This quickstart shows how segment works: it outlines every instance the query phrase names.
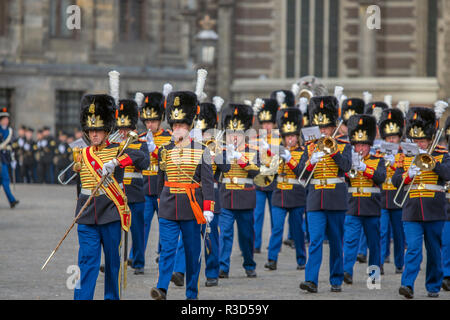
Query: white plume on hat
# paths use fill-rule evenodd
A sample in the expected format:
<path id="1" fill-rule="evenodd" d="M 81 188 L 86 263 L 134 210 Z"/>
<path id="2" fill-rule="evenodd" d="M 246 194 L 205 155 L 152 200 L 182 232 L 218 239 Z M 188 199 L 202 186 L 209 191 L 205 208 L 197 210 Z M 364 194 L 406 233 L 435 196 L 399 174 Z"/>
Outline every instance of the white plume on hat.
<path id="1" fill-rule="evenodd" d="M 204 99 L 206 94 L 204 94 L 204 88 L 206 80 L 207 74 L 208 74 L 207 70 L 203 69 L 199 69 L 197 72 L 197 80 L 195 92 L 199 101 L 202 101 L 202 97 Z"/>
<path id="2" fill-rule="evenodd" d="M 409 109 L 410 102 L 406 100 L 402 101 L 399 101 L 396 108 L 400 110 L 401 112 L 402 110 L 402 112 L 405 117 Z"/>
<path id="3" fill-rule="evenodd" d="M 299 108 L 302 114 L 306 114 L 307 112 L 308 103 L 308 99 L 304 97 L 300 98 L 299 104 Z"/>
<path id="4" fill-rule="evenodd" d="M 371 93 L 367 91 L 366 91 L 364 92 L 363 93 L 363 99 L 365 103 L 366 104 L 370 103 L 372 101 L 372 97 L 373 97 Z"/>
<path id="5" fill-rule="evenodd" d="M 163 94 L 165 98 L 167 98 L 169 94 L 173 91 L 173 87 L 170 83 L 166 83 L 165 85 L 164 83 L 163 90 Z"/>
<path id="6" fill-rule="evenodd" d="M 224 99 L 219 96 L 216 96 L 212 98 L 212 101 L 215 106 L 217 113 L 219 113 L 224 103 Z"/>
<path id="7" fill-rule="evenodd" d="M 135 99 L 134 99 L 138 106 L 138 108 L 140 108 L 144 99 L 144 94 L 141 92 L 137 92 L 135 95 Z"/>
<path id="8" fill-rule="evenodd" d="M 392 100 L 393 96 L 391 95 L 385 95 L 384 100 L 384 102 L 389 106 L 387 107 L 392 108 Z"/>
<path id="9" fill-rule="evenodd" d="M 294 83 L 291 88 L 291 91 L 294 95 L 294 97 L 297 97 L 300 91 L 300 87 L 298 83 Z"/>
<path id="10" fill-rule="evenodd" d="M 338 100 L 339 101 L 340 101 L 343 94 L 344 88 L 345 87 L 339 86 L 335 86 L 334 95 Z"/>
<path id="11" fill-rule="evenodd" d="M 279 105 L 281 106 L 283 105 L 285 101 L 286 95 L 284 92 L 280 91 L 279 90 L 276 94 L 276 99 Z"/>
<path id="12" fill-rule="evenodd" d="M 449 105 L 448 103 L 442 100 L 441 100 L 434 102 L 434 109 L 436 116 L 436 117 L 438 120 L 442 117 Z"/>
<path id="13" fill-rule="evenodd" d="M 114 99 L 116 103 L 117 106 L 119 102 L 120 91 L 119 87 L 120 81 L 120 73 L 114 70 L 108 73 L 109 79 L 109 87 L 110 97 L 111 95 Z"/>
<path id="14" fill-rule="evenodd" d="M 258 114 L 264 104 L 264 100 L 260 98 L 256 98 L 256 99 L 253 105 L 253 111 L 255 115 Z"/>
<path id="15" fill-rule="evenodd" d="M 343 100 L 344 101 L 348 99 L 348 97 L 347 96 L 343 94 L 341 97 L 341 100 L 339 102 L 340 107 L 342 107 Z"/>
<path id="16" fill-rule="evenodd" d="M 244 99 L 244 104 L 250 106 L 252 106 L 252 104 L 251 100 L 246 99 L 245 101 Z"/>
<path id="17" fill-rule="evenodd" d="M 372 112 L 372 114 L 375 118 L 377 122 L 378 123 L 381 117 L 383 110 L 381 107 L 375 107 Z"/>

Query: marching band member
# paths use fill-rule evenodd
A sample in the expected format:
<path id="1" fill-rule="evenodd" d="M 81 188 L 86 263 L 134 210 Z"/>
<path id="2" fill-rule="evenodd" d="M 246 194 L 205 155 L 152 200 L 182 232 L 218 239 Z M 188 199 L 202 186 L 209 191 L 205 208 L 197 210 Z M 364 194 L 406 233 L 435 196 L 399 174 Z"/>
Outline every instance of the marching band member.
<path id="1" fill-rule="evenodd" d="M 234 228 L 234 221 L 237 223 L 239 243 L 243 258 L 243 265 L 247 277 L 256 278 L 256 263 L 253 258 L 254 252 L 254 223 L 253 212 L 256 205 L 256 194 L 253 179 L 259 172 L 259 158 L 257 146 L 246 144 L 245 132 L 251 128 L 253 121 L 253 110 L 250 105 L 229 103 L 222 114 L 222 129 L 225 130 L 227 148 L 226 153 L 226 160 L 230 163 L 231 167 L 229 171 L 223 174 L 220 189 L 221 196 L 220 200 L 222 209 L 219 222 L 220 236 L 220 267 L 219 278 L 229 278 L 230 258 L 233 246 Z"/>
<path id="2" fill-rule="evenodd" d="M 409 299 L 414 298 L 414 283 L 419 272 L 422 259 L 422 248 L 424 240 L 427 254 L 426 278 L 425 285 L 429 297 L 438 297 L 443 277 L 441 252 L 442 232 L 446 218 L 444 185 L 446 181 L 450 180 L 450 159 L 446 149 L 436 148 L 429 154 L 436 164 L 432 170 L 422 170 L 412 161 L 417 158 L 410 156 L 405 156 L 403 162 L 399 164 L 392 179 L 394 186 L 398 189 L 403 181 L 406 188 L 411 188 L 403 208 L 403 221 L 407 248 L 405 256 L 405 267 L 402 277 L 399 293 Z M 420 155 L 428 153 L 433 144 L 438 125 L 438 121 L 442 112 L 438 113 L 429 108 L 423 107 L 415 107 L 410 109 L 406 117 L 406 136 L 419 146 Z"/>
<path id="3" fill-rule="evenodd" d="M 304 148 L 300 146 L 300 135 L 302 123 L 301 111 L 297 108 L 288 107 L 279 111 L 277 115 L 277 124 L 281 134 L 284 147 L 280 155 L 284 162 L 279 166 L 278 171 L 276 186 L 272 196 L 272 217 L 273 225 L 269 243 L 268 260 L 264 267 L 270 270 L 276 270 L 277 266 L 278 255 L 281 249 L 284 225 L 286 216 L 289 212 L 289 225 L 292 229 L 292 237 L 295 243 L 297 270 L 304 270 L 306 262 L 305 242 L 304 235 L 302 228 L 306 197 L 304 187 L 301 186 L 293 170 L 298 164 L 303 153 Z"/>
<path id="4" fill-rule="evenodd" d="M 186 299 L 198 299 L 198 284 L 201 262 L 201 224 L 210 223 L 214 217 L 214 181 L 209 150 L 200 143 L 190 138 L 189 134 L 193 124 L 194 118 L 200 109 L 196 93 L 188 91 L 170 92 L 167 99 L 166 118 L 173 132 L 172 141 L 167 145 L 161 147 L 158 152 L 158 181 L 159 209 L 158 214 L 161 251 L 159 261 L 159 271 L 157 287 L 151 289 L 151 298 L 158 300 L 166 299 L 167 292 L 174 268 L 177 246 L 180 233 L 184 244 L 186 264 Z"/>
<path id="5" fill-rule="evenodd" d="M 330 275 L 331 291 L 340 292 L 343 279 L 343 256 L 342 245 L 343 241 L 345 213 L 348 208 L 348 193 L 344 175 L 351 167 L 351 147 L 347 141 L 337 139 L 336 144 L 336 150 L 330 154 L 317 150 L 316 143 L 309 143 L 301 159 L 300 164 L 297 168 L 297 175 L 301 178 L 306 179 L 314 169 L 313 178 L 307 188 L 306 206 L 309 232 L 310 237 L 309 256 L 306 266 L 305 281 L 300 284 L 301 289 L 313 293 L 317 292 L 319 272 L 322 260 L 322 247 L 325 234 L 328 238 L 330 247 Z M 321 133 L 326 137 L 330 137 L 335 133 L 338 116 L 338 100 L 333 96 L 312 97 L 310 101 L 310 123 L 314 126 L 319 126 Z M 300 172 L 306 167 L 306 176 L 300 176 Z"/>
<path id="6" fill-rule="evenodd" d="M 352 284 L 353 272 L 353 267 L 356 261 L 359 241 L 362 228 L 367 239 L 369 251 L 369 266 L 381 267 L 380 252 L 380 214 L 381 210 L 380 195 L 380 187 L 386 178 L 386 169 L 379 156 L 370 155 L 370 149 L 375 139 L 377 128 L 377 122 L 375 117 L 367 115 L 353 115 L 348 122 L 348 130 L 350 141 L 354 148 L 352 152 L 352 162 L 353 170 L 346 174 L 349 179 L 349 185 L 348 192 L 351 194 L 349 202 L 349 208 L 347 212 L 345 220 L 344 249 L 344 281 L 348 284 Z"/>
<path id="7" fill-rule="evenodd" d="M 365 105 L 364 100 L 357 98 L 350 98 L 348 99 L 344 99 L 341 106 L 340 111 L 340 116 L 343 121 L 340 131 L 341 135 L 337 137 L 341 139 L 348 140 L 348 127 L 347 129 L 348 121 L 352 115 L 356 115 L 363 114 Z"/>
<path id="8" fill-rule="evenodd" d="M 145 160 L 139 163 L 139 165 L 125 167 L 123 182 L 124 190 L 128 200 L 128 204 L 132 215 L 131 231 L 132 245 L 129 258 L 129 264 L 135 269 L 134 274 L 144 274 L 145 258 L 144 214 L 145 202 L 142 171 L 148 168 L 150 162 L 149 155 L 149 151 L 147 145 L 147 140 L 140 139 L 127 147 L 130 149 L 140 150 L 145 156 Z M 139 119 L 139 108 L 138 104 L 135 100 L 125 99 L 121 99 L 115 112 L 116 124 L 115 128 L 119 131 L 122 137 L 126 137 L 129 131 L 135 131 L 137 127 L 137 123 Z"/>

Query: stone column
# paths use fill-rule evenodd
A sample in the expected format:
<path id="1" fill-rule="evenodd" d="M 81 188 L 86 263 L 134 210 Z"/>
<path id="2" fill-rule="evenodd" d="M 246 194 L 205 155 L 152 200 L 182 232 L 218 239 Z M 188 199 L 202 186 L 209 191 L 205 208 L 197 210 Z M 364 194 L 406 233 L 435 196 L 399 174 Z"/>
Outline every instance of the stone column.
<path id="1" fill-rule="evenodd" d="M 231 98 L 231 93 L 230 89 L 232 78 L 232 60 L 233 42 L 232 42 L 234 14 L 234 0 L 219 0 L 218 19 L 218 24 L 217 28 L 219 39 L 217 47 L 217 75 L 218 73 L 217 82 L 217 94 L 227 101 Z"/>
<path id="2" fill-rule="evenodd" d="M 360 21 L 359 26 L 359 57 L 358 61 L 360 72 L 360 76 L 365 77 L 372 77 L 376 76 L 377 61 L 376 50 L 376 29 L 369 29 L 367 25 L 367 18 L 368 20 L 367 10 L 370 5 L 374 4 L 374 1 L 361 0 L 363 1 L 359 1 L 359 17 Z"/>

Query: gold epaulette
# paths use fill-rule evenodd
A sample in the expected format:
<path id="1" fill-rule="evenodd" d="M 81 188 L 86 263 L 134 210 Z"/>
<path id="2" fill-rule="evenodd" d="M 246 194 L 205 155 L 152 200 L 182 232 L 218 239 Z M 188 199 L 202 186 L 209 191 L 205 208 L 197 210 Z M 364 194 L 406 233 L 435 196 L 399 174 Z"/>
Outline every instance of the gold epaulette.
<path id="1" fill-rule="evenodd" d="M 443 146 L 437 145 L 435 149 L 436 152 L 441 153 L 445 153 L 443 154 L 450 152 Z"/>

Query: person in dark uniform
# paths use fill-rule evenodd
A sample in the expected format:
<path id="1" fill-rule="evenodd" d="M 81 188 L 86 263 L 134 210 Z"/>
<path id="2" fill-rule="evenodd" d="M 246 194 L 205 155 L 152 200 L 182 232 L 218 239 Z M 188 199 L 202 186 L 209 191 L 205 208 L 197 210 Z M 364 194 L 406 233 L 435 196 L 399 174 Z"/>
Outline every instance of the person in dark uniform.
<path id="1" fill-rule="evenodd" d="M 38 170 L 37 168 L 40 183 L 46 183 L 51 184 L 55 183 L 54 174 L 54 157 L 55 153 L 56 143 L 55 139 L 50 134 L 50 128 L 46 126 L 41 129 L 42 138 L 38 142 L 39 151 Z"/>
<path id="2" fill-rule="evenodd" d="M 19 200 L 16 200 L 10 189 L 10 180 L 9 167 L 12 160 L 11 155 L 11 143 L 13 140 L 13 129 L 9 125 L 9 119 L 10 115 L 5 107 L 0 110 L 0 171 L 0 176 L 1 184 L 9 202 L 11 210 L 19 203 Z"/>
<path id="3" fill-rule="evenodd" d="M 301 112 L 298 108 L 292 107 L 283 109 L 280 109 L 276 115 L 277 123 L 282 138 L 283 148 L 280 148 L 280 156 L 283 161 L 281 165 L 279 165 L 275 188 L 272 195 L 272 214 L 273 227 L 269 242 L 268 261 L 264 267 L 270 270 L 276 270 L 278 257 L 281 248 L 284 226 L 287 214 L 289 213 L 289 225 L 292 230 L 292 237 L 295 245 L 297 270 L 301 270 L 305 269 L 306 259 L 305 240 L 302 228 L 306 197 L 305 189 L 300 183 L 293 170 L 298 164 L 305 149 L 300 144 L 300 136 L 302 124 L 302 119 Z"/>
<path id="4" fill-rule="evenodd" d="M 413 162 L 414 156 L 405 156 L 402 162 L 395 171 L 392 180 L 395 187 L 399 188 L 403 180 L 405 188 L 411 188 L 403 208 L 403 221 L 407 248 L 405 256 L 405 268 L 403 272 L 399 294 L 409 299 L 414 298 L 414 283 L 419 272 L 422 259 L 422 249 L 424 241 L 427 255 L 426 276 L 425 285 L 429 297 L 438 297 L 443 278 L 441 249 L 442 239 L 442 233 L 446 217 L 445 183 L 450 180 L 450 158 L 447 150 L 441 147 L 436 147 L 430 154 L 436 164 L 432 170 L 422 170 Z M 437 131 L 440 115 L 437 115 L 433 109 L 424 107 L 414 107 L 409 109 L 406 118 L 406 136 L 418 145 L 420 154 L 427 153 Z"/>
<path id="5" fill-rule="evenodd" d="M 261 101 L 262 105 L 257 109 L 257 117 L 262 130 L 265 130 L 265 135 L 258 137 L 259 145 L 264 147 L 262 148 L 268 151 L 271 146 L 279 147 L 280 143 L 280 139 L 277 135 L 273 135 L 273 132 L 276 126 L 276 116 L 279 106 L 276 99 L 262 99 Z M 254 210 L 255 247 L 254 252 L 256 253 L 260 253 L 262 244 L 262 234 L 266 204 L 266 200 L 268 203 L 270 216 L 271 218 L 270 224 L 272 230 L 272 194 L 276 183 L 275 179 L 269 186 L 255 186 L 256 190 L 256 206 Z M 265 158 L 270 161 L 270 157 L 263 157 Z"/>
<path id="6" fill-rule="evenodd" d="M 380 247 L 380 225 L 381 203 L 380 187 L 386 178 L 386 170 L 384 162 L 381 156 L 370 155 L 370 148 L 375 140 L 377 129 L 377 122 L 375 117 L 368 115 L 353 115 L 348 122 L 348 130 L 350 141 L 354 148 L 352 152 L 352 163 L 353 169 L 350 173 L 346 174 L 349 181 L 348 191 L 350 195 L 349 208 L 346 214 L 344 229 L 344 282 L 348 284 L 353 284 L 353 267 L 356 261 L 361 230 L 362 229 L 367 239 L 369 251 L 369 267 L 375 266 L 381 268 Z"/>
<path id="7" fill-rule="evenodd" d="M 16 163 L 14 169 L 12 164 L 11 168 L 15 177 L 15 181 L 16 183 L 20 183 L 24 182 L 23 175 L 22 176 L 23 156 L 23 148 L 25 141 L 25 136 L 26 128 L 25 126 L 21 126 L 18 131 L 17 133 L 17 137 L 12 144 L 12 152 L 14 153 L 15 159 Z"/>
<path id="8" fill-rule="evenodd" d="M 59 141 L 56 146 L 55 151 L 54 163 L 55 167 L 55 176 L 58 176 L 60 172 L 64 170 L 71 163 L 72 149 L 67 142 L 67 133 L 62 130 L 59 134 L 58 139 Z M 67 171 L 62 181 L 66 181 L 74 173 L 70 171 Z"/>
<path id="9" fill-rule="evenodd" d="M 346 140 L 335 139 L 336 149 L 326 154 L 318 149 L 315 142 L 307 143 L 307 151 L 302 156 L 300 163 L 297 167 L 297 175 L 306 180 L 314 169 L 311 181 L 307 187 L 307 197 L 306 204 L 308 224 L 310 238 L 309 255 L 305 272 L 305 281 L 300 284 L 301 289 L 313 293 L 317 292 L 319 270 L 322 262 L 322 247 L 325 233 L 329 241 L 330 251 L 330 275 L 331 291 L 340 293 L 343 280 L 343 243 L 345 214 L 348 209 L 348 192 L 344 174 L 351 169 L 351 146 Z M 322 136 L 331 137 L 336 133 L 338 116 L 338 100 L 333 96 L 324 96 L 322 97 L 312 97 L 310 101 L 310 123 L 314 126 L 319 126 Z M 304 176 L 299 175 L 305 169 Z"/>
<path id="10" fill-rule="evenodd" d="M 38 181 L 36 174 L 36 160 L 35 156 L 38 148 L 36 143 L 33 139 L 34 128 L 27 127 L 25 133 L 25 139 L 24 144 L 22 148 L 23 163 L 22 164 L 22 175 L 25 183 L 37 183 Z"/>
<path id="11" fill-rule="evenodd" d="M 213 103 L 200 103 L 200 112 L 195 119 L 195 130 L 202 130 L 202 142 L 210 149 L 214 179 L 215 202 L 214 217 L 209 225 L 210 231 L 205 237 L 207 237 L 205 243 L 205 271 L 206 281 L 205 285 L 208 287 L 217 286 L 219 278 L 219 229 L 218 227 L 221 211 L 219 189 L 218 182 L 222 174 L 230 170 L 230 164 L 226 163 L 225 152 L 221 141 L 216 141 L 218 122 L 218 115 L 223 104 L 223 100 L 219 97 L 213 97 Z M 181 238 L 177 250 L 176 261 L 172 277 L 172 281 L 177 285 L 184 285 L 185 261 L 184 246 Z M 202 232 L 206 233 L 206 226 L 202 226 Z"/>
<path id="12" fill-rule="evenodd" d="M 75 300 L 93 300 L 101 259 L 102 246 L 105 258 L 105 288 L 104 299 L 109 300 L 116 300 L 121 298 L 120 285 L 120 265 L 121 229 L 129 231 L 131 220 L 131 215 L 125 194 L 122 189 L 122 181 L 124 173 L 124 168 L 130 166 L 139 167 L 147 162 L 144 152 L 137 149 L 126 149 L 122 155 L 118 157 L 121 147 L 117 144 L 110 143 L 108 138 L 115 124 L 114 112 L 116 105 L 114 98 L 108 95 L 85 95 L 81 101 L 80 123 L 85 134 L 89 140 L 90 146 L 82 149 L 80 158 L 76 160 L 80 162 L 79 170 L 81 182 L 81 188 L 76 207 L 76 215 L 84 205 L 103 176 L 108 175 L 108 184 L 103 184 L 78 221 L 78 239 L 79 243 L 78 264 L 81 276 L 79 284 L 75 290 L 74 295 Z"/>
<path id="13" fill-rule="evenodd" d="M 446 197 L 447 215 L 447 219 L 445 222 L 444 228 L 442 236 L 442 252 L 443 274 L 443 279 L 442 288 L 446 291 L 450 291 L 450 181 L 447 181 L 446 188 L 447 188 Z M 450 116 L 446 118 L 445 128 L 445 134 L 447 145 L 448 145 L 447 150 L 450 150 Z"/>
<path id="14" fill-rule="evenodd" d="M 200 111 L 197 94 L 189 91 L 170 92 L 167 99 L 166 118 L 173 132 L 172 141 L 167 145 L 161 147 L 159 151 L 158 176 L 159 211 L 158 210 L 160 242 L 161 248 L 159 263 L 158 283 L 150 292 L 152 298 L 156 300 L 166 299 L 167 292 L 172 275 L 180 233 L 184 243 L 186 264 L 186 299 L 198 299 L 198 282 L 201 264 L 201 224 L 210 223 L 214 217 L 214 180 L 209 150 L 200 143 L 191 139 L 189 133 L 193 126 L 194 117 Z"/>
<path id="15" fill-rule="evenodd" d="M 147 144 L 147 140 L 141 138 L 134 143 L 129 145 L 128 148 L 139 150 L 145 155 L 145 159 L 139 163 L 139 165 L 125 167 L 123 181 L 124 189 L 132 215 L 131 231 L 132 245 L 130 252 L 130 257 L 129 262 L 131 267 L 135 269 L 134 274 L 144 274 L 145 258 L 145 237 L 144 214 L 145 202 L 142 171 L 147 169 L 150 163 L 149 154 Z M 115 114 L 116 121 L 115 126 L 125 140 L 129 131 L 135 131 L 137 127 L 137 123 L 139 119 L 139 108 L 135 100 L 123 99 L 119 101 Z"/>
<path id="16" fill-rule="evenodd" d="M 148 145 L 150 160 L 150 164 L 148 168 L 142 171 L 144 185 L 143 186 L 145 197 L 144 220 L 144 252 L 146 250 L 153 217 L 155 212 L 158 212 L 157 191 L 158 157 L 158 152 L 162 145 L 169 143 L 171 139 L 171 131 L 162 128 L 161 123 L 164 118 L 164 114 L 165 110 L 164 105 L 166 97 L 164 94 L 168 95 L 171 90 L 166 90 L 162 93 L 158 92 L 152 92 L 144 93 L 140 111 L 140 118 L 146 127 L 146 131 L 139 136 L 148 139 Z"/>
<path id="17" fill-rule="evenodd" d="M 364 114 L 365 103 L 363 99 L 357 98 L 349 98 L 343 100 L 340 109 L 340 118 L 344 121 L 340 129 L 340 133 L 337 137 L 344 140 L 348 140 L 348 121 L 352 115 L 357 115 Z"/>
<path id="18" fill-rule="evenodd" d="M 390 242 L 390 234 L 388 224 L 392 225 L 394 245 L 394 255 L 395 273 L 399 274 L 403 272 L 405 244 L 402 217 L 402 208 L 396 205 L 393 200 L 397 190 L 392 183 L 392 177 L 396 169 L 398 162 L 404 157 L 400 149 L 392 153 L 383 155 L 386 167 L 386 181 L 382 184 L 381 200 L 382 210 L 380 222 L 381 250 L 381 263 L 383 264 L 385 260 L 388 256 L 387 252 Z M 382 111 L 379 123 L 379 130 L 381 138 L 386 142 L 400 145 L 401 140 L 403 136 L 404 130 L 405 115 L 402 110 L 395 108 L 390 108 Z"/>
<path id="19" fill-rule="evenodd" d="M 222 113 L 222 128 L 225 132 L 225 140 L 227 145 L 226 160 L 231 166 L 230 170 L 223 175 L 220 187 L 220 200 L 222 209 L 219 222 L 220 236 L 220 267 L 219 278 L 228 278 L 233 244 L 234 230 L 234 221 L 237 224 L 239 243 L 243 258 L 243 265 L 247 277 L 253 278 L 257 276 L 255 271 L 256 263 L 253 258 L 254 252 L 254 221 L 253 212 L 256 205 L 256 194 L 253 180 L 259 173 L 260 161 L 257 146 L 246 143 L 245 132 L 251 128 L 253 123 L 253 110 L 251 106 L 244 104 L 229 103 Z"/>

